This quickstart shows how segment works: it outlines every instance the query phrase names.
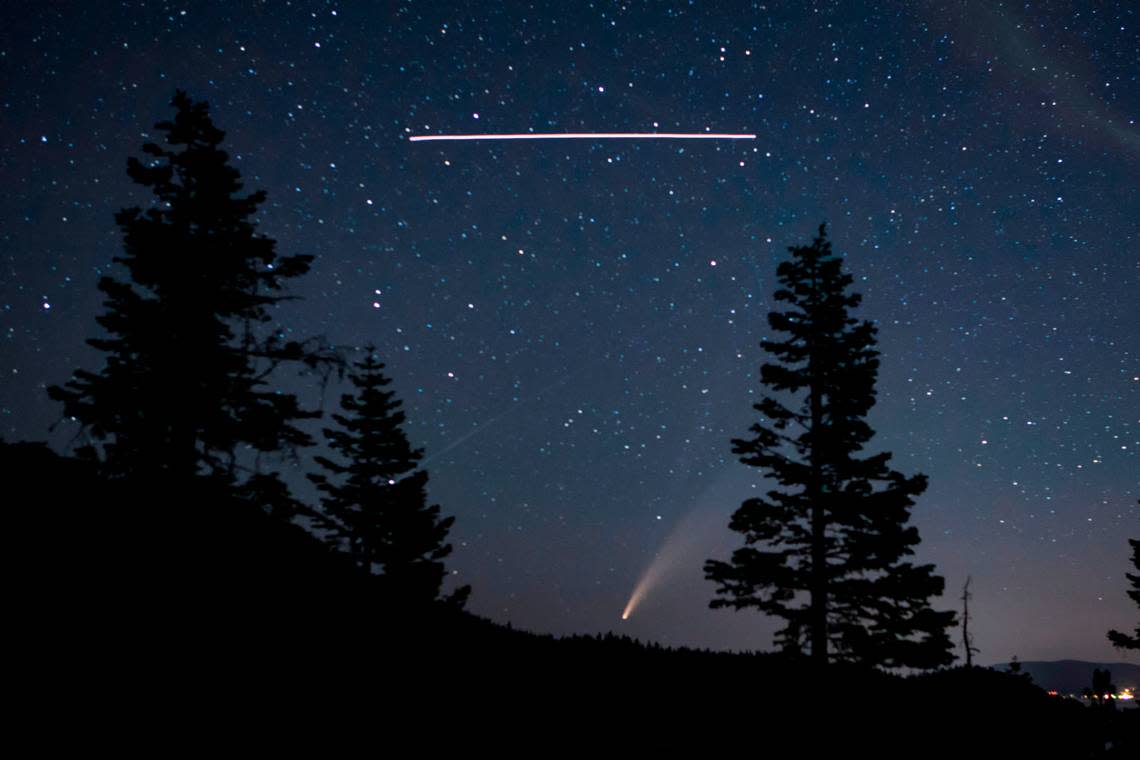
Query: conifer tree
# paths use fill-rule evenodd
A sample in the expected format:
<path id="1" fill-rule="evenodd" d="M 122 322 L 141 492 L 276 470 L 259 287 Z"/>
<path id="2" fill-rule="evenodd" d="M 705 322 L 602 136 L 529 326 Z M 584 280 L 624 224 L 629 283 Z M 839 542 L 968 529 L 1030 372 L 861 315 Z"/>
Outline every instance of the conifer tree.
<path id="1" fill-rule="evenodd" d="M 278 505 L 295 504 L 273 474 L 248 475 L 240 452 L 276 452 L 312 442 L 297 422 L 318 415 L 303 409 L 295 396 L 269 386 L 275 366 L 298 361 L 309 367 L 326 366 L 334 358 L 267 328 L 271 307 L 285 299 L 285 283 L 309 270 L 311 256 L 277 256 L 274 240 L 257 233 L 253 218 L 266 196 L 263 191 L 243 195 L 239 175 L 220 146 L 225 134 L 213 125 L 207 106 L 178 91 L 173 98 L 175 117 L 154 127 L 165 136 L 164 146 L 150 141 L 143 146 L 144 159 L 128 159 L 128 176 L 155 196 L 147 208 L 126 208 L 115 216 L 123 235 L 123 254 L 113 260 L 127 271 L 128 281 L 108 274 L 99 281 L 106 310 L 97 320 L 106 334 L 87 342 L 107 357 L 100 372 L 79 369 L 64 386 L 52 386 L 47 391 L 90 436 L 104 476 L 125 480 L 144 490 L 161 487 L 164 500 L 188 502 L 207 484 L 228 497 L 245 490 L 251 500 L 269 499 Z"/>
<path id="2" fill-rule="evenodd" d="M 1133 588 L 1126 593 L 1140 608 L 1140 540 L 1130 539 L 1129 543 L 1132 549 L 1132 565 L 1137 570 L 1136 574 L 1128 573 L 1124 574 Z M 1133 635 L 1114 630 L 1108 631 L 1108 637 L 1115 647 L 1126 649 L 1140 649 L 1140 624 L 1138 624 Z"/>
<path id="3" fill-rule="evenodd" d="M 440 506 L 427 504 L 427 471 L 417 468 L 424 451 L 412 448 L 402 427 L 406 419 L 394 391 L 386 390 L 391 381 L 386 377 L 372 347 L 367 347 L 365 359 L 355 364 L 348 377 L 356 393 L 342 395 L 340 405 L 344 413 L 331 415 L 339 427 L 323 429 L 328 444 L 340 461 L 319 455 L 315 460 L 326 472 L 309 476 L 323 494 L 322 505 L 327 522 L 344 542 L 358 567 L 370 575 L 379 570 L 379 580 L 390 604 L 415 605 L 438 601 L 445 572 L 443 559 L 451 553 L 451 546 L 444 541 L 455 517 L 440 518 Z M 444 601 L 461 608 L 471 589 L 466 585 L 449 595 Z"/>
<path id="4" fill-rule="evenodd" d="M 754 406 L 762 419 L 751 427 L 752 439 L 733 439 L 733 450 L 745 464 L 759 468 L 775 485 L 764 497 L 748 498 L 732 516 L 730 528 L 743 534 L 745 543 L 728 561 L 708 560 L 705 575 L 719 585 L 711 607 L 755 608 L 786 620 L 776 642 L 789 652 L 807 651 L 818 666 L 839 659 L 886 667 L 936 667 L 953 661 L 952 645 L 945 628 L 954 624 L 954 612 L 933 611 L 928 600 L 942 592 L 944 583 L 931 566 L 906 561 L 919 541 L 918 531 L 908 523 L 914 499 L 926 489 L 925 475 L 905 476 L 889 468 L 890 453 L 860 456 L 873 434 L 865 419 L 874 402 L 879 359 L 875 346 L 876 327 L 849 315 L 862 297 L 848 291 L 853 279 L 842 271 L 842 260 L 833 255 L 822 224 L 811 246 L 790 247 L 791 259 L 780 264 L 776 274 L 782 286 L 773 296 L 789 308 L 769 313 L 770 328 L 785 337 L 760 343 L 776 360 L 762 365 L 760 380 L 770 393 Z"/>

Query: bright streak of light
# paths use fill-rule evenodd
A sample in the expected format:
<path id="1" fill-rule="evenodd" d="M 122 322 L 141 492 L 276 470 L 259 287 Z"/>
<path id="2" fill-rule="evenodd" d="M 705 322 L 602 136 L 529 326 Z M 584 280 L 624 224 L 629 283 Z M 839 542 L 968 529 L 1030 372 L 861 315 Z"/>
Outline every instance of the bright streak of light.
<path id="1" fill-rule="evenodd" d="M 626 609 L 621 611 L 621 620 L 627 620 L 650 592 L 687 567 L 700 567 L 702 562 L 700 558 L 708 546 L 705 535 L 708 531 L 708 526 L 701 526 L 701 515 L 695 509 L 683 518 L 665 540 L 661 548 L 637 581 L 626 605 Z M 718 528 L 720 521 L 711 524 Z"/>
<path id="2" fill-rule="evenodd" d="M 707 488 L 696 500 L 693 507 L 675 525 L 662 543 L 661 547 L 639 577 L 622 612 L 622 620 L 627 620 L 661 587 L 682 582 L 687 584 L 693 575 L 703 575 L 701 570 L 706 558 L 728 550 L 724 527 L 727 519 L 719 506 L 734 498 L 731 491 L 722 486 L 723 475 L 714 487 Z"/>
<path id="3" fill-rule="evenodd" d="M 682 523 L 682 527 L 678 528 L 667 538 L 659 552 L 650 563 L 639 578 L 622 613 L 622 621 L 627 620 L 648 594 L 668 577 L 680 568 L 693 564 L 699 567 L 699 563 L 692 563 L 694 550 L 699 548 L 701 543 L 692 541 L 692 531 L 684 532 L 684 527 L 692 528 L 693 516 L 691 513 Z"/>
<path id="4" fill-rule="evenodd" d="M 660 568 L 656 559 L 650 566 L 639 580 L 632 593 L 622 613 L 621 617 L 623 621 L 628 620 L 634 610 L 642 600 L 648 591 L 656 582 L 660 573 Z"/>
<path id="5" fill-rule="evenodd" d="M 633 611 L 641 601 L 656 578 L 657 573 L 654 572 L 655 564 L 653 564 L 639 580 L 633 591 L 629 600 L 622 613 L 621 620 L 628 620 Z"/>
<path id="6" fill-rule="evenodd" d="M 641 140 L 664 139 L 749 140 L 757 138 L 755 134 L 709 133 L 505 133 L 499 134 L 418 135 L 407 138 L 412 142 L 443 141 L 504 140 L 557 140 L 561 139 L 594 140 L 625 139 Z"/>

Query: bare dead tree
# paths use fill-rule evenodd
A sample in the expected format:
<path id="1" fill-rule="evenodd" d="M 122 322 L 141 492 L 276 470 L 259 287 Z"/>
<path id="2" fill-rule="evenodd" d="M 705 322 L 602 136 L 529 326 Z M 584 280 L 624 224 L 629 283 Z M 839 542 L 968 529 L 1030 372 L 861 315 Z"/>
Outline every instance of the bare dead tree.
<path id="1" fill-rule="evenodd" d="M 971 578 L 969 575 L 964 585 L 961 599 L 963 603 L 962 630 L 966 661 L 966 668 L 972 668 L 972 655 L 981 651 L 972 645 L 972 635 L 968 632 L 969 617 L 968 604 L 972 595 L 969 591 L 969 587 L 971 582 Z"/>

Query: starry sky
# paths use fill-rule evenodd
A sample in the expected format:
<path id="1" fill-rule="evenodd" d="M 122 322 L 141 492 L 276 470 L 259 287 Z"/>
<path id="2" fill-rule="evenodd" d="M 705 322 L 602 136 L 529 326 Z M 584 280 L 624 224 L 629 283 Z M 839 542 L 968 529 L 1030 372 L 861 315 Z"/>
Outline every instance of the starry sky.
<path id="1" fill-rule="evenodd" d="M 152 137 L 176 87 L 206 101 L 248 189 L 268 190 L 258 229 L 277 240 L 279 252 L 317 257 L 276 317 L 293 336 L 322 335 L 337 345 L 376 343 L 408 412 L 407 434 L 425 450 L 432 499 L 455 518 L 452 578 L 475 587 L 469 610 L 528 629 L 559 634 L 615 631 L 665 644 L 737 649 L 769 648 L 775 623 L 754 612 L 706 609 L 714 591 L 700 565 L 739 546 L 727 518 L 764 480 L 730 453 L 752 423 L 776 268 L 789 245 L 807 244 L 822 220 L 865 299 L 858 316 L 877 322 L 882 360 L 870 451 L 892 450 L 896 469 L 931 478 L 913 513 L 922 537 L 917 560 L 936 564 L 948 587 L 937 607 L 954 609 L 966 576 L 972 576 L 972 629 L 982 662 L 1069 658 L 1127 660 L 1104 639 L 1107 628 L 1132 630 L 1138 612 L 1125 595 L 1129 537 L 1140 537 L 1140 312 L 1136 295 L 1140 279 L 1140 12 L 1133 2 L 884 1 L 880 2 L 133 2 L 14 2 L 0 9 L 0 436 L 67 444 L 77 433 L 44 391 L 79 367 L 100 368 L 100 355 L 85 345 L 102 310 L 96 283 L 121 248 L 114 211 L 149 199 L 125 177 L 126 159 Z M 413 134 L 645 131 L 756 133 L 755 141 L 409 142 Z M 281 386 L 331 410 L 341 389 L 285 377 Z M 648 572 L 646 591 L 628 622 L 619 618 L 635 584 Z"/>

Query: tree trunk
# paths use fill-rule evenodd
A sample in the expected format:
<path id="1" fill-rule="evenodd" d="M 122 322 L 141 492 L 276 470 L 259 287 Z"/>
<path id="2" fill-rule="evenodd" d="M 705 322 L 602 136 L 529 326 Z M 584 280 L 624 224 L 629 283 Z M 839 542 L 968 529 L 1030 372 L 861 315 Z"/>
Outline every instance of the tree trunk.
<path id="1" fill-rule="evenodd" d="M 811 506 L 812 563 L 809 619 L 811 643 L 811 660 L 818 667 L 824 667 L 828 664 L 827 599 L 827 577 L 825 537 L 826 517 L 822 502 L 822 467 L 820 445 L 822 430 L 822 404 L 817 353 L 819 349 L 818 327 L 813 320 L 809 350 L 809 382 L 811 425 L 811 476 L 807 491 Z"/>
<path id="2" fill-rule="evenodd" d="M 827 584 L 825 535 L 826 518 L 822 504 L 821 471 L 818 453 L 818 441 L 813 438 L 812 453 L 812 477 L 809 486 L 809 497 L 811 501 L 812 559 L 810 616 L 811 659 L 818 666 L 826 666 L 828 661 L 827 644 L 828 640 L 827 623 Z M 817 391 L 812 387 L 812 401 L 813 435 L 818 429 L 821 416 L 821 405 Z"/>

